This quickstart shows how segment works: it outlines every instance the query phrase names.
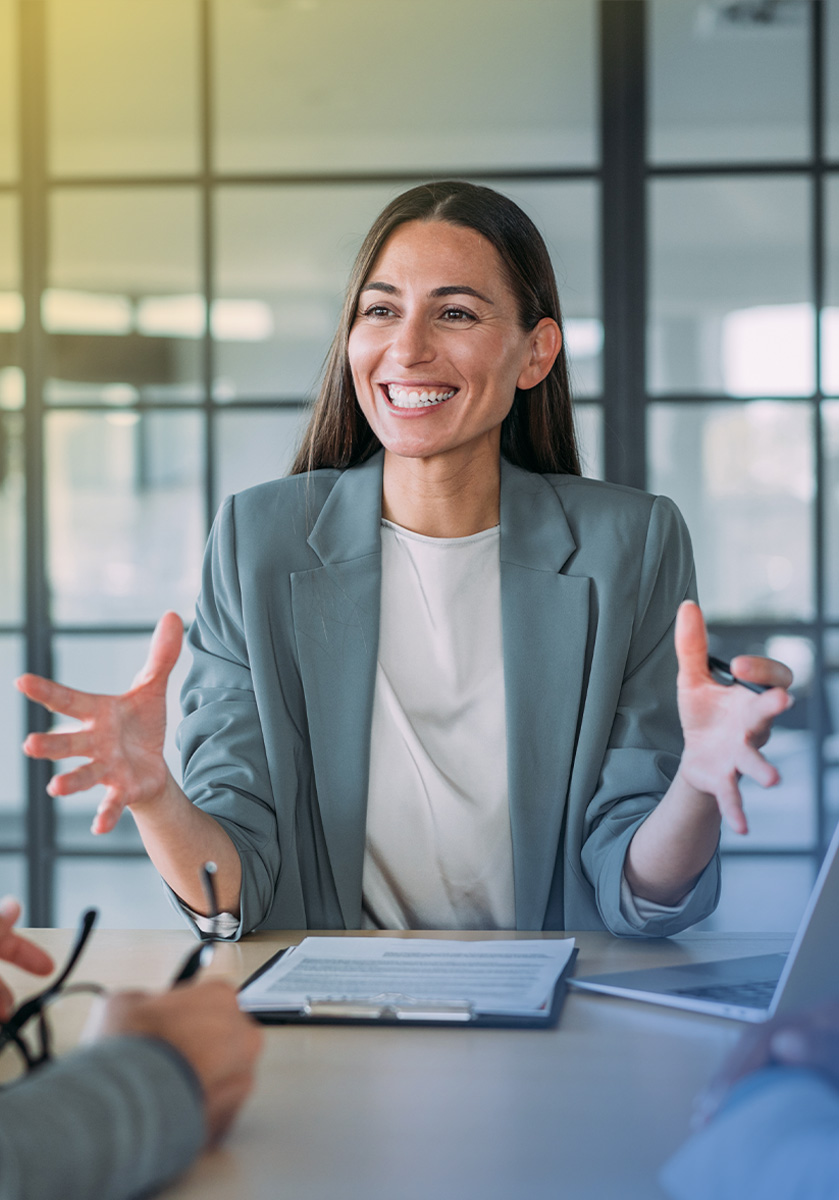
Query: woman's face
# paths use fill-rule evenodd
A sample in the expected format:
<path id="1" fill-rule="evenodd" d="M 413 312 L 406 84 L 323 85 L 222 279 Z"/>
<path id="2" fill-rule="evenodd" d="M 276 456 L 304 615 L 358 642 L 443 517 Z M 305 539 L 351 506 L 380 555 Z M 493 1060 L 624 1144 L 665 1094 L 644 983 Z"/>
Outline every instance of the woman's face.
<path id="1" fill-rule="evenodd" d="M 404 458 L 426 458 L 461 450 L 499 452 L 501 425 L 511 407 L 517 385 L 530 388 L 548 373 L 559 345 L 545 368 L 534 379 L 533 361 L 546 324 L 558 328 L 548 319 L 529 332 L 520 328 L 515 298 L 504 276 L 501 261 L 494 247 L 476 231 L 441 221 L 413 222 L 400 226 L 385 243 L 363 287 L 349 338 L 349 359 L 358 401 L 371 427 L 388 452 Z"/>

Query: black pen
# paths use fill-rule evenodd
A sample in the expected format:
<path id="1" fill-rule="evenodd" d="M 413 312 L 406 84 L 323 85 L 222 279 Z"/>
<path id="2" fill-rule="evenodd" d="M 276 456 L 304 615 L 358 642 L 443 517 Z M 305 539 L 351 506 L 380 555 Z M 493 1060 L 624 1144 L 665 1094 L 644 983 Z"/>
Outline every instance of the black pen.
<path id="1" fill-rule="evenodd" d="M 771 685 L 763 685 L 744 680 L 734 675 L 730 668 L 730 664 L 716 657 L 708 655 L 708 666 L 711 671 L 722 677 L 722 682 L 728 685 L 737 684 L 757 694 L 761 694 L 766 691 L 771 689 Z"/>
<path id="2" fill-rule="evenodd" d="M 207 900 L 212 926 L 212 933 L 205 939 L 189 954 L 172 982 L 173 987 L 195 976 L 201 968 L 208 966 L 212 961 L 214 953 L 214 946 L 217 939 L 217 919 L 219 915 L 214 878 L 217 868 L 215 862 L 209 861 L 202 865 L 201 878 Z"/>

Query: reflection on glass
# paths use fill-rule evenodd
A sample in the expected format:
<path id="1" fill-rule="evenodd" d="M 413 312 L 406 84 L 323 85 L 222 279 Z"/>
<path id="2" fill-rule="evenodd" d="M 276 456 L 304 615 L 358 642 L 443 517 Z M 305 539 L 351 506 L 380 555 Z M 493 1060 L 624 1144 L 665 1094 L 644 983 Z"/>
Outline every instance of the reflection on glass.
<path id="1" fill-rule="evenodd" d="M 144 0 L 140 3 L 115 3 L 111 0 L 73 0 L 72 4 L 55 2 L 48 5 L 47 48 L 49 159 L 52 172 L 59 175 L 172 173 L 193 171 L 198 168 L 198 5 L 189 0 Z"/>
<path id="2" fill-rule="evenodd" d="M 24 816 L 26 809 L 26 783 L 25 760 L 20 747 L 25 736 L 25 702 L 10 682 L 24 671 L 23 638 L 12 636 L 0 636 L 0 677 L 4 685 L 0 694 L 0 760 L 3 764 L 3 770 L 0 774 L 0 846 L 22 845 L 24 837 Z M 2 891 L 5 895 L 11 888 L 4 882 Z M 5 860 L 0 860 L 0 868 L 5 867 Z"/>
<path id="3" fill-rule="evenodd" d="M 825 279 L 825 306 L 821 315 L 822 361 L 821 365 L 822 377 L 821 385 L 823 393 L 835 396 L 839 395 L 839 174 L 826 179 L 825 186 L 826 244 Z"/>
<path id="4" fill-rule="evenodd" d="M 128 689 L 147 657 L 150 635 L 94 635 L 57 636 L 54 643 L 54 667 L 56 679 L 69 686 L 96 693 L 117 694 Z M 98 786 L 76 795 L 57 798 L 55 802 L 58 841 L 61 848 L 87 846 L 93 851 L 140 846 L 140 838 L 130 814 L 123 815 L 115 831 L 106 836 L 95 836 L 89 832 L 92 817 L 106 789 Z M 189 654 L 183 652 L 170 677 L 167 692 L 167 731 L 164 756 L 176 780 L 181 780 L 180 759 L 175 743 L 175 734 L 180 718 L 179 694 L 189 666 Z M 83 759 L 73 759 L 56 764 L 56 772 L 64 772 L 82 764 Z M 63 717 L 56 719 L 56 726 L 72 728 L 75 723 Z"/>
<path id="5" fill-rule="evenodd" d="M 603 412 L 600 405 L 588 403 L 574 405 L 575 423 L 583 476 L 599 479 L 604 479 Z"/>
<path id="6" fill-rule="evenodd" d="M 827 615 L 832 618 L 839 618 L 839 554 L 835 553 L 839 542 L 839 400 L 824 401 L 821 407 L 822 417 L 824 473 L 823 479 L 824 517 L 825 528 L 824 533 L 826 552 L 824 558 L 825 584 L 825 604 Z"/>
<path id="7" fill-rule="evenodd" d="M 810 187 L 805 180 L 772 178 L 662 179 L 650 184 L 650 318 L 648 348 L 648 381 L 651 392 L 710 392 L 757 396 L 806 395 L 814 391 L 814 324 L 809 261 Z"/>
<path id="8" fill-rule="evenodd" d="M 825 97 L 826 127 L 825 146 L 828 157 L 839 160 L 839 0 L 825 0 L 824 7 L 825 39 L 825 52 L 823 61 L 825 66 Z"/>
<path id="9" fill-rule="evenodd" d="M 54 412 L 47 422 L 48 556 L 54 619 L 69 623 L 154 621 L 170 607 L 189 617 L 198 588 L 202 550 L 205 539 L 202 487 L 203 448 L 201 416 L 194 414 L 116 412 L 104 414 Z"/>
<path id="10" fill-rule="evenodd" d="M 713 915 L 694 928 L 699 931 L 752 932 L 794 932 L 803 916 L 815 879 L 816 872 L 812 857 L 803 855 L 792 859 L 773 857 L 723 857 L 721 903 Z"/>
<path id="11" fill-rule="evenodd" d="M 825 662 L 827 669 L 825 677 L 827 730 L 823 748 L 824 758 L 827 765 L 824 778 L 825 802 L 831 832 L 839 816 L 839 631 L 835 630 L 825 634 Z"/>
<path id="12" fill-rule="evenodd" d="M 651 404 L 648 418 L 649 490 L 670 496 L 680 506 L 693 540 L 700 598 L 708 619 L 810 618 L 813 613 L 813 502 L 815 491 L 812 420 L 809 406 L 766 401 L 741 404 L 721 403 L 691 406 Z"/>
<path id="13" fill-rule="evenodd" d="M 308 410 L 300 406 L 290 406 L 270 412 L 240 412 L 222 413 L 217 418 L 217 502 L 221 501 L 225 496 L 252 486 L 287 475 L 309 417 Z"/>
<path id="14" fill-rule="evenodd" d="M 17 104 L 19 87 L 16 49 L 18 42 L 17 11 L 17 0 L 0 0 L 0 181 L 10 181 L 18 175 L 18 109 Z"/>
<path id="15" fill-rule="evenodd" d="M 24 524 L 24 503 L 25 497 L 22 417 L 18 415 L 0 412 L 0 580 L 0 623 L 15 623 L 23 620 Z"/>
<path id="16" fill-rule="evenodd" d="M 45 396 L 54 403 L 84 401 L 126 404 L 142 397 L 153 400 L 195 400 L 200 396 L 201 344 L 205 324 L 204 301 L 200 294 L 199 210 L 196 192 L 186 188 L 154 189 L 129 188 L 116 190 L 59 191 L 52 196 L 49 285 L 42 298 L 41 318 L 49 339 L 50 362 Z"/>
<path id="17" fill-rule="evenodd" d="M 594 164 L 597 151 L 597 6 L 594 0 L 495 0 L 490 7 L 482 0 L 405 0 L 397 5 L 384 0 L 321 0 L 317 3 L 268 4 L 257 0 L 216 0 L 213 6 L 216 162 L 223 171 L 275 170 L 324 172 L 387 169 L 460 174 L 467 170 Z"/>
<path id="18" fill-rule="evenodd" d="M 692 162 L 802 159 L 808 155 L 810 5 L 801 3 L 761 4 L 716 4 L 690 0 L 652 0 L 649 8 L 650 130 L 651 159 L 657 162 Z"/>
<path id="19" fill-rule="evenodd" d="M 62 927 L 75 926 L 81 912 L 92 905 L 100 910 L 97 928 L 184 928 L 184 919 L 173 909 L 153 864 L 146 858 L 103 859 L 92 856 L 58 859 L 55 866 L 56 925 Z"/>

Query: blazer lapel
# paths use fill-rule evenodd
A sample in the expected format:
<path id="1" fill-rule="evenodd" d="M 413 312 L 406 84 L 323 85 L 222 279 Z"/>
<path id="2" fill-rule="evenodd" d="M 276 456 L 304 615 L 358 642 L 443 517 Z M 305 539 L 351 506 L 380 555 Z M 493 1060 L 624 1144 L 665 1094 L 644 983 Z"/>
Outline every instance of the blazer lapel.
<path id="1" fill-rule="evenodd" d="M 584 675 L 589 605 L 589 579 L 559 574 L 576 546 L 556 491 L 543 477 L 522 471 L 502 460 L 501 509 L 501 601 L 507 723 L 509 800 L 512 832 L 517 928 L 541 929 L 557 859 L 575 744 Z"/>
<path id="2" fill-rule="evenodd" d="M 293 620 L 304 691 L 320 813 L 333 876 L 346 929 L 361 927 L 361 900 L 372 711 L 377 659 L 381 581 L 381 512 L 382 454 L 365 463 L 342 474 L 334 485 L 307 541 L 324 565 L 291 576 Z"/>

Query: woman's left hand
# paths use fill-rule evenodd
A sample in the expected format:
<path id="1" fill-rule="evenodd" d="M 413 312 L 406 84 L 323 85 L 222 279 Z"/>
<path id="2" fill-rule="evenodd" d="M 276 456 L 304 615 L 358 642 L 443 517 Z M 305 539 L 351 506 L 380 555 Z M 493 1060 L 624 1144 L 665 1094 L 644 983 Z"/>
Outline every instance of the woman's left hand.
<path id="1" fill-rule="evenodd" d="M 770 687 L 760 695 L 736 684 L 726 685 L 716 681 L 709 670 L 707 636 L 701 611 L 695 603 L 687 601 L 680 606 L 676 621 L 675 642 L 678 664 L 678 705 L 685 743 L 680 768 L 682 779 L 698 791 L 714 796 L 722 815 L 735 832 L 746 834 L 748 828 L 738 784 L 743 774 L 765 787 L 774 786 L 780 779 L 778 771 L 759 751 L 769 738 L 773 720 L 792 705 L 793 700 L 786 690 L 792 683 L 792 673 L 784 664 L 767 658 L 743 656 L 734 659 L 730 667 L 737 678 Z"/>

